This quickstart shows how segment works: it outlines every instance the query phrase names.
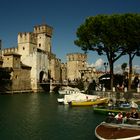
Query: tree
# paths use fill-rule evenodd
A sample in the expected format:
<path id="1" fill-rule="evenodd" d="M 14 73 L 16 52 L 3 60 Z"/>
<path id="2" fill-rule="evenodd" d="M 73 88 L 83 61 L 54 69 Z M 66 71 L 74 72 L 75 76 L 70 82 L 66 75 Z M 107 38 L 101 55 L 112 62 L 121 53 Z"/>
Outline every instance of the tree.
<path id="1" fill-rule="evenodd" d="M 140 27 L 140 15 L 138 14 L 114 14 L 112 15 L 100 15 L 89 17 L 87 18 L 83 24 L 81 24 L 76 33 L 77 35 L 77 40 L 74 41 L 74 43 L 86 52 L 92 50 L 90 51 L 95 51 L 100 55 L 106 55 L 107 58 L 109 63 L 110 68 L 111 80 L 111 90 L 113 86 L 114 64 L 122 55 L 124 55 L 128 54 L 129 56 L 130 75 L 129 77 L 130 79 L 131 73 L 132 61 L 135 55 L 138 55 L 140 50 L 140 42 L 139 44 L 140 38 L 140 31 L 139 33 Z"/>
<path id="2" fill-rule="evenodd" d="M 100 55 L 106 55 L 109 63 L 111 79 L 111 90 L 113 86 L 114 64 L 114 62 L 120 58 L 125 53 L 122 51 L 122 47 L 119 45 L 121 44 L 120 39 L 121 41 L 120 34 L 120 30 L 121 26 L 120 21 L 120 16 L 118 15 L 98 15 L 96 16 L 87 18 L 85 21 L 85 23 L 80 26 L 77 30 L 77 40 L 75 40 L 75 44 L 80 47 L 81 47 L 81 49 L 85 51 L 92 50 L 90 51 L 95 51 Z"/>
<path id="3" fill-rule="evenodd" d="M 121 30 L 122 36 L 122 41 L 121 39 L 123 46 L 122 44 L 122 48 L 126 53 L 127 55 L 128 53 L 129 61 L 129 76 L 128 89 L 131 90 L 132 72 L 132 66 L 133 68 L 132 62 L 135 56 L 140 56 L 140 14 L 125 14 L 121 16 L 122 32 Z"/>

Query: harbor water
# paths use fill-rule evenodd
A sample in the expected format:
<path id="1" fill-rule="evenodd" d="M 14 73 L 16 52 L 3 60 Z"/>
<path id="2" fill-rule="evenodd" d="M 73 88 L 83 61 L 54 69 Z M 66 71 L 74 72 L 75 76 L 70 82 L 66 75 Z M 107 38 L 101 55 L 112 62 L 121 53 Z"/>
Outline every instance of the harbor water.
<path id="1" fill-rule="evenodd" d="M 105 118 L 99 114 L 94 114 L 92 107 L 70 107 L 67 105 L 59 105 L 57 102 L 58 94 L 48 93 L 36 93 L 30 94 L 32 93 L 28 94 L 22 94 L 4 95 L 0 95 L 0 139 L 3 140 L 96 140 L 96 138 L 94 134 L 95 127 Z"/>

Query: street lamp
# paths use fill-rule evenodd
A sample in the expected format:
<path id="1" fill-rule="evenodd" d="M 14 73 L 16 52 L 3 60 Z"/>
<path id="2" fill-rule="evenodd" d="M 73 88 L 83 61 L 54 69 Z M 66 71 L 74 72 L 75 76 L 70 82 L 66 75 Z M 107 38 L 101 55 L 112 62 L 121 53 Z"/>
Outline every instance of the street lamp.
<path id="1" fill-rule="evenodd" d="M 107 62 L 104 62 L 105 72 L 106 74 L 107 70 L 108 64 Z"/>

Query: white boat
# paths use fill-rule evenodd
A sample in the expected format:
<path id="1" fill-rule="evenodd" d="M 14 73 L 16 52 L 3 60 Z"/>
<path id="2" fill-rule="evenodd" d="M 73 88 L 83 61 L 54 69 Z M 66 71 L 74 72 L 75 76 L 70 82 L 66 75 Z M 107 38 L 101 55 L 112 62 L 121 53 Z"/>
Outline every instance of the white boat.
<path id="1" fill-rule="evenodd" d="M 97 95 L 90 95 L 79 92 L 76 93 L 68 95 L 64 95 L 64 98 L 59 98 L 56 100 L 60 103 L 67 104 L 73 101 L 84 101 L 91 100 L 95 100 L 100 97 Z"/>
<path id="2" fill-rule="evenodd" d="M 61 95 L 69 94 L 67 95 L 72 94 L 79 92 L 81 91 L 77 88 L 67 87 L 63 87 L 62 89 L 58 90 L 58 93 Z"/>

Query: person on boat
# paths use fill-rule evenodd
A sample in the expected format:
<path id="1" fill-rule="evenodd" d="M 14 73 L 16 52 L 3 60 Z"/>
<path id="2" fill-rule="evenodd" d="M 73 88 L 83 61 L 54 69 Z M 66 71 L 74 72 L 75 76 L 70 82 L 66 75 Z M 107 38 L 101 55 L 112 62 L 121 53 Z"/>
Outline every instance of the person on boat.
<path id="1" fill-rule="evenodd" d="M 117 123 L 122 123 L 123 119 L 123 113 L 121 112 L 119 112 L 115 117 Z"/>
<path id="2" fill-rule="evenodd" d="M 124 115 L 122 122 L 123 123 L 130 123 L 131 117 L 131 112 L 125 112 Z"/>
<path id="3" fill-rule="evenodd" d="M 139 117 L 139 115 L 137 111 L 138 107 L 138 105 L 136 103 L 132 102 L 131 107 L 130 118 L 138 119 Z"/>
<path id="4" fill-rule="evenodd" d="M 131 105 L 130 112 L 126 112 L 125 115 L 125 117 L 123 119 L 123 123 L 128 123 L 132 124 L 136 122 L 134 121 L 139 118 L 139 113 L 137 112 L 138 106 L 136 103 L 132 102 Z"/>
<path id="5" fill-rule="evenodd" d="M 115 114 L 110 112 L 109 111 L 108 116 L 105 121 L 105 122 L 109 123 L 113 123 L 114 121 Z"/>

